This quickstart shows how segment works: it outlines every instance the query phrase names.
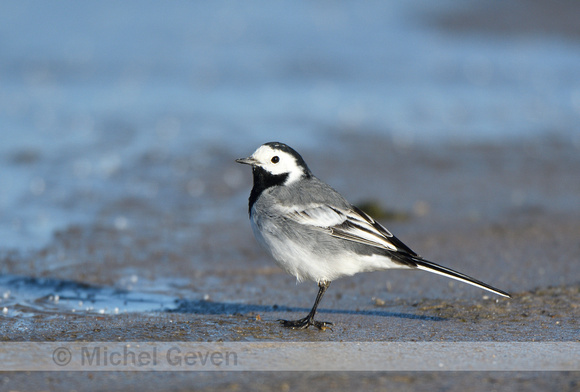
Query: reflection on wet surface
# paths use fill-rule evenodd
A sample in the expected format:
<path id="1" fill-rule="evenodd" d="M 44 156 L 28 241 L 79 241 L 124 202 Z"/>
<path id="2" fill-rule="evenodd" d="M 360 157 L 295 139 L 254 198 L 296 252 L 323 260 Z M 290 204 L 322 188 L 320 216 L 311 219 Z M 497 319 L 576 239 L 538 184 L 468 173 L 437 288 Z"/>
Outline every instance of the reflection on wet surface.
<path id="1" fill-rule="evenodd" d="M 42 278 L 36 278 L 8 275 L 1 275 L 0 280 L 1 295 L 0 306 L 5 317 L 23 317 L 35 315 L 43 315 L 47 317 L 53 317 L 63 314 L 115 314 L 133 312 L 167 311 L 178 307 L 178 300 L 167 295 L 152 293 L 146 293 L 106 287 L 100 287 L 73 281 Z"/>

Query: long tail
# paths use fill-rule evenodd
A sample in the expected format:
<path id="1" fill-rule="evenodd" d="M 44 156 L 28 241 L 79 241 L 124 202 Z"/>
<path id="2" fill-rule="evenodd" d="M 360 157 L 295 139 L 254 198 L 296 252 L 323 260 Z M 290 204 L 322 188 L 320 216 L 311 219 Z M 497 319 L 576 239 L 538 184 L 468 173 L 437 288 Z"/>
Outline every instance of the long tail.
<path id="1" fill-rule="evenodd" d="M 424 259 L 413 257 L 412 260 L 418 269 L 442 275 L 486 290 L 505 297 L 511 298 L 510 294 L 478 280 L 456 271 L 442 266 Z"/>

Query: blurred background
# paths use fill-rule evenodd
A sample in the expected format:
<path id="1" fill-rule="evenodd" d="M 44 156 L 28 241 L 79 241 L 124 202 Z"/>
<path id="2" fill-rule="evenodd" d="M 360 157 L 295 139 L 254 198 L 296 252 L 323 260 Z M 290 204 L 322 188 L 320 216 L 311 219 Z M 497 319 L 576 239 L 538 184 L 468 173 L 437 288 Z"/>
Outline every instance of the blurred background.
<path id="1" fill-rule="evenodd" d="M 544 2 L 540 1 L 438 1 L 355 2 L 309 1 L 258 2 L 142 1 L 39 2 L 22 0 L 1 2 L 0 7 L 0 248 L 41 247 L 56 229 L 94 218 L 96 204 L 129 190 L 108 185 L 107 180 L 124 169 L 133 169 L 131 192 L 158 193 L 160 184 L 138 182 L 140 158 L 164 155 L 187 158 L 180 170 L 201 162 L 215 148 L 246 156 L 263 141 L 280 140 L 300 148 L 324 149 L 327 140 L 342 134 L 383 136 L 396 145 L 447 143 L 497 143 L 549 136 L 580 146 L 580 25 L 576 17 L 580 8 L 575 1 Z M 187 186 L 193 197 L 203 194 L 204 183 L 189 177 Z"/>
<path id="2" fill-rule="evenodd" d="M 332 173 L 332 159 L 347 156 L 352 168 L 364 164 L 369 153 L 353 140 L 378 140 L 393 151 L 421 148 L 435 151 L 442 146 L 492 146 L 533 144 L 539 152 L 547 139 L 578 150 L 580 144 L 580 6 L 577 1 L 367 1 L 267 1 L 245 2 L 221 1 L 71 1 L 45 2 L 21 0 L 0 2 L 0 248 L 3 252 L 39 250 L 62 232 L 77 233 L 88 225 L 122 230 L 155 231 L 163 254 L 180 235 L 184 242 L 201 237 L 199 224 L 245 222 L 245 202 L 250 186 L 250 174 L 234 165 L 232 159 L 248 155 L 261 143 L 276 140 L 286 142 L 309 157 L 341 191 L 358 172 Z M 426 210 L 402 188 L 398 199 L 403 208 Z M 516 201 L 525 197 L 525 189 L 507 194 Z M 57 264 L 68 257 L 61 252 L 52 262 Z M 397 172 L 391 167 L 379 172 Z"/>

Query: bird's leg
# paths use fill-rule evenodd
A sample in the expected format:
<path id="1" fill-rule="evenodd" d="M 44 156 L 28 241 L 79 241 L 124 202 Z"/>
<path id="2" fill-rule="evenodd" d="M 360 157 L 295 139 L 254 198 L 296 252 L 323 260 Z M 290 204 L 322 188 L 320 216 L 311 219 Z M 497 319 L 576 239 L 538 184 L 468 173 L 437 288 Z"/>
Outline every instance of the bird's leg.
<path id="1" fill-rule="evenodd" d="M 322 298 L 325 292 L 330 285 L 331 281 L 320 281 L 318 284 L 319 290 L 314 304 L 309 314 L 304 318 L 297 320 L 292 321 L 286 320 L 278 320 L 281 322 L 282 326 L 294 329 L 305 329 L 312 325 L 316 327 L 321 330 L 325 330 L 329 326 L 333 324 L 330 322 L 325 322 L 315 321 L 314 318 L 318 305 Z"/>

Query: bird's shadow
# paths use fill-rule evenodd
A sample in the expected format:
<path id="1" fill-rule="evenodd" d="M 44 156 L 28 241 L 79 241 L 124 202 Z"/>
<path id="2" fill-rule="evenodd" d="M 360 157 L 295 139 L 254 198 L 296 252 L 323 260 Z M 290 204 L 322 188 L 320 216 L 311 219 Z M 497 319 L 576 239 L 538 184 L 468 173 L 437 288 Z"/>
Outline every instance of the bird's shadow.
<path id="1" fill-rule="evenodd" d="M 239 315 L 289 312 L 303 313 L 307 314 L 311 308 L 294 307 L 271 305 L 242 304 L 238 303 L 217 302 L 202 300 L 179 300 L 178 306 L 174 309 L 167 310 L 168 312 L 177 313 L 202 314 L 211 315 Z M 398 312 L 394 312 L 379 310 L 358 310 L 336 309 L 327 309 L 321 308 L 317 313 L 358 315 L 363 316 L 373 316 L 389 318 L 393 317 L 398 318 L 428 321 L 443 321 L 447 319 L 436 316 L 429 316 Z"/>

